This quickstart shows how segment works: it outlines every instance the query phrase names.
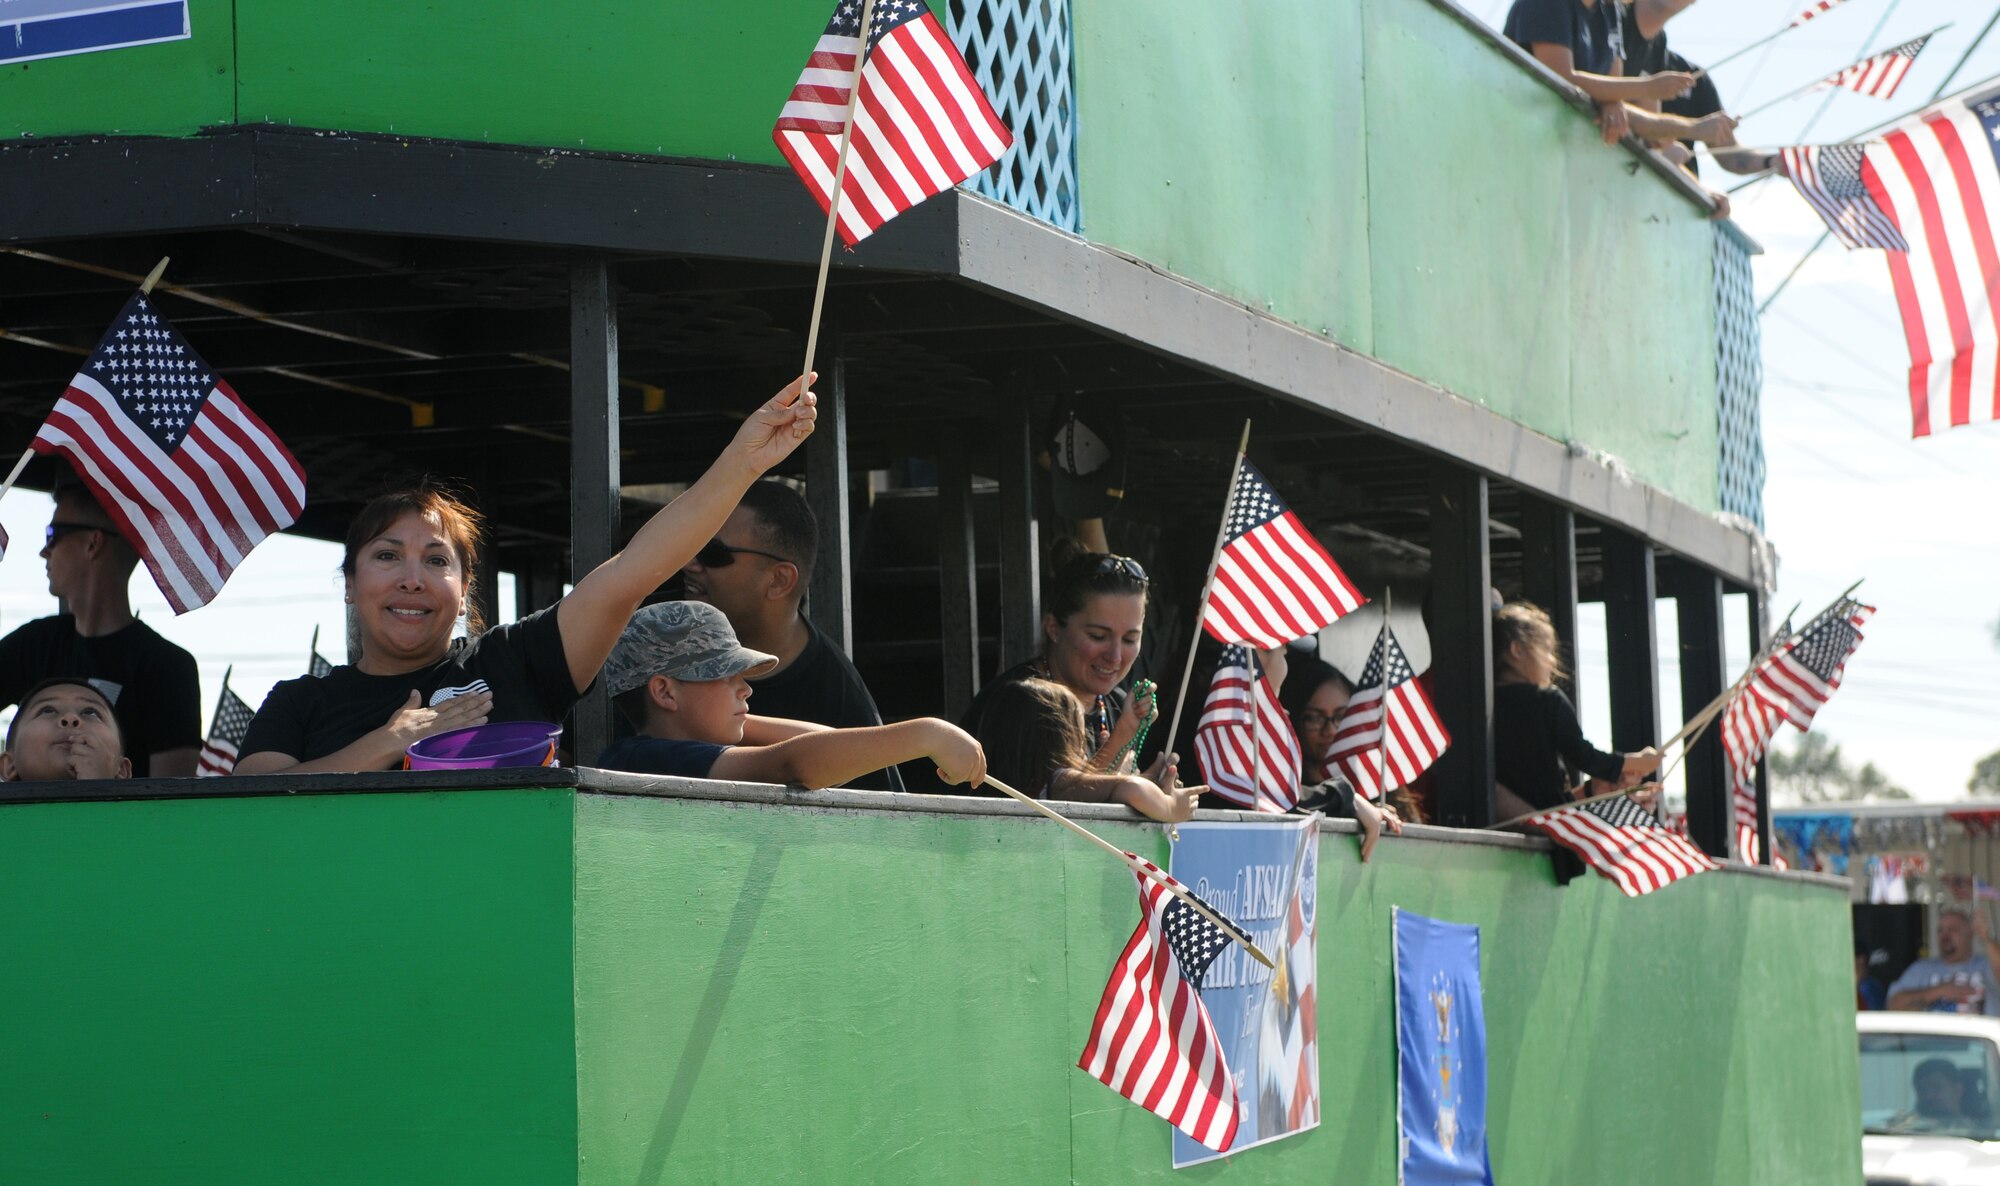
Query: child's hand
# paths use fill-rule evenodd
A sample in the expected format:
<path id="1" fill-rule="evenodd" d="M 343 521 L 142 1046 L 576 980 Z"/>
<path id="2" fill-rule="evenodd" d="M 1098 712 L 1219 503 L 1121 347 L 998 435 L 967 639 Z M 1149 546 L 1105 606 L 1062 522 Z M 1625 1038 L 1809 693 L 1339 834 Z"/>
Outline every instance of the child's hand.
<path id="1" fill-rule="evenodd" d="M 928 751 L 929 759 L 935 763 L 939 778 L 948 784 L 964 784 L 977 788 L 986 778 L 986 757 L 980 744 L 962 729 L 941 720 L 933 720 L 931 724 L 936 735 Z"/>

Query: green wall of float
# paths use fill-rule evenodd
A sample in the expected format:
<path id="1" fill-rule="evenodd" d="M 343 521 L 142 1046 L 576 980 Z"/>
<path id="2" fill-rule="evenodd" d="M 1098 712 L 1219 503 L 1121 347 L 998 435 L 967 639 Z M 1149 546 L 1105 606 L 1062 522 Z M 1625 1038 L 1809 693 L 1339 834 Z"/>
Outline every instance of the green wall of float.
<path id="1" fill-rule="evenodd" d="M 1101 855 L 1032 818 L 611 796 L 551 789 L 17 806 L 0 809 L 0 937 L 13 1003 L 0 1019 L 0 1181 L 71 1186 L 398 1182 L 598 1186 L 706 1182 L 1170 1182 L 1168 1128 L 1073 1069 L 1108 968 L 1138 915 L 1132 879 Z M 1859 1131 L 1845 895 L 1804 881 L 1722 872 L 1631 901 L 1597 877 L 1558 888 L 1545 853 L 1425 840 L 1389 841 L 1362 867 L 1350 836 L 1321 837 L 1320 1036 L 1324 1123 L 1316 1131 L 1185 1172 L 1188 1181 L 1393 1181 L 1395 1134 L 1389 907 L 1481 924 L 1495 1180 L 1576 1186 L 1859 1181 Z M 1093 820 L 1113 841 L 1164 857 L 1158 828 Z"/>
<path id="2" fill-rule="evenodd" d="M 1591 122 L 1524 69 L 1430 0 L 1270 0 L 1253 20 L 1221 20 L 1198 0 L 1079 0 L 1073 6 L 1080 195 L 1085 235 L 1378 358 L 1547 435 L 1613 454 L 1641 477 L 1703 511 L 1716 508 L 1717 455 L 1710 233 L 1701 210 L 1621 150 L 1603 147 Z M 769 129 L 827 15 L 827 0 L 560 7 L 504 0 L 471 10 L 394 0 L 191 0 L 192 41 L 36 62 L 0 71 L 0 136 L 100 133 L 191 135 L 208 126 L 258 123 L 778 164 Z"/>

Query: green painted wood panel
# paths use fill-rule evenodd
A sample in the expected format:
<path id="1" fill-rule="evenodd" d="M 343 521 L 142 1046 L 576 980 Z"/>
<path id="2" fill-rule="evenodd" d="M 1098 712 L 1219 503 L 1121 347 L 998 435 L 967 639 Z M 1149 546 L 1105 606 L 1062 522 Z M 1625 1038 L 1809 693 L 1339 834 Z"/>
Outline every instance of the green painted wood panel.
<path id="1" fill-rule="evenodd" d="M 575 1179 L 575 1089 L 570 970 L 571 792 L 553 790 L 22 806 L 0 808 L 0 943 L 11 1004 L 0 1016 L 0 1181 L 36 1186 L 349 1186 L 378 1183 L 546 1186 Z"/>
<path id="2" fill-rule="evenodd" d="M 204 127 L 234 122 L 235 60 L 233 0 L 189 0 L 190 40 L 41 60 L 0 67 L 0 139 L 29 135 L 53 137 L 81 134 L 189 135 Z"/>
<path id="3" fill-rule="evenodd" d="M 1363 15 L 1359 3 L 1298 0 L 1257 4 L 1254 18 L 1196 0 L 1093 0 L 1073 6 L 1082 234 L 1112 246 L 1366 353 L 1371 351 L 1371 287 L 1368 236 L 1371 184 L 1363 142 Z"/>

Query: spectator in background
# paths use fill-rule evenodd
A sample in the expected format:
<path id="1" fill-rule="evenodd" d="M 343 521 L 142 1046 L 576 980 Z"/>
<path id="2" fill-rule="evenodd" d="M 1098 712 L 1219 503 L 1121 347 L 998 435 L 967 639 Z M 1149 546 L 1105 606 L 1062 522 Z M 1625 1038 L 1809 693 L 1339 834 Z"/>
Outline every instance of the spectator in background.
<path id="1" fill-rule="evenodd" d="M 47 781 L 92 779 L 124 779 L 132 777 L 132 764 L 125 754 L 119 723 L 110 701 L 90 682 L 59 676 L 39 682 L 22 697 L 20 707 L 7 732 L 5 752 L 0 752 L 0 779 L 7 781 Z"/>
<path id="2" fill-rule="evenodd" d="M 943 782 L 977 785 L 985 778 L 985 760 L 978 744 L 955 725 L 929 717 L 891 724 L 839 729 L 747 713 L 755 697 L 749 677 L 775 667 L 777 657 L 741 646 L 721 611 L 702 602 L 676 601 L 643 607 L 632 616 L 603 670 L 606 690 L 638 732 L 610 746 L 596 763 L 603 769 L 803 786 L 810 789 L 849 784 L 864 775 L 902 762 L 929 759 Z"/>
<path id="3" fill-rule="evenodd" d="M 1549 614 L 1530 603 L 1508 603 L 1494 618 L 1492 631 L 1495 672 L 1493 723 L 1495 751 L 1496 805 L 1502 818 L 1512 818 L 1533 811 L 1561 806 L 1572 800 L 1572 778 L 1564 764 L 1596 779 L 1619 786 L 1631 786 L 1660 767 L 1661 755 L 1652 748 L 1628 755 L 1597 750 L 1583 736 L 1573 705 L 1553 683 L 1561 671 L 1557 639 Z"/>
<path id="4" fill-rule="evenodd" d="M 1066 685 L 1050 680 L 1031 676 L 997 683 L 983 695 L 974 733 L 987 755 L 991 774 L 1027 796 L 1044 799 L 1122 803 L 1138 813 L 1163 822 L 1181 822 L 1191 818 L 1203 786 L 1180 787 L 1171 754 L 1163 754 L 1146 775 L 1102 770 L 1093 762 L 1082 702 Z"/>
<path id="5" fill-rule="evenodd" d="M 713 538 L 682 571 L 686 599 L 709 603 L 721 611 L 746 647 L 776 656 L 776 666 L 751 680 L 759 715 L 841 728 L 880 726 L 883 721 L 871 694 L 847 654 L 832 644 L 801 609 L 817 558 L 818 523 L 803 495 L 783 481 L 769 479 L 753 484 Z M 903 782 L 892 766 L 856 783 L 868 789 L 903 791 Z"/>
<path id="6" fill-rule="evenodd" d="M 1316 655 L 1282 654 L 1275 662 L 1266 658 L 1265 675 L 1272 681 L 1299 741 L 1302 761 L 1302 790 L 1298 811 L 1321 811 L 1331 817 L 1354 818 L 1362 829 L 1361 857 L 1365 863 L 1385 828 L 1392 834 L 1401 835 L 1402 822 L 1395 807 L 1387 803 L 1378 806 L 1357 793 L 1347 778 L 1329 764 L 1328 755 L 1342 715 L 1355 688 L 1344 675 Z"/>
<path id="7" fill-rule="evenodd" d="M 1628 102 L 1666 101 L 1687 92 L 1696 80 L 1688 73 L 1665 72 L 1645 78 L 1621 77 L 1624 54 L 1622 18 L 1614 0 L 1515 0 L 1503 27 L 1504 34 L 1564 80 L 1579 88 L 1597 104 L 1605 144 L 1615 143 L 1629 130 Z"/>
<path id="8" fill-rule="evenodd" d="M 194 657 L 133 616 L 128 588 L 139 557 L 85 485 L 69 478 L 54 489 L 55 506 L 42 551 L 50 593 L 62 601 L 65 612 L 28 622 L 0 640 L 0 705 L 19 703 L 28 690 L 55 676 L 77 677 L 90 683 L 120 715 L 129 739 L 132 770 L 139 777 L 193 777 L 201 741 L 199 681 Z"/>
<path id="9" fill-rule="evenodd" d="M 1916 960 L 1888 989 L 1889 1010 L 1976 1013 L 2000 1017 L 2000 983 L 1996 983 L 1994 968 L 2000 965 L 2000 947 L 1994 943 L 1984 911 L 1978 913 L 1976 924 L 1962 908 L 1949 908 L 1942 912 L 1937 924 L 1938 956 Z"/>

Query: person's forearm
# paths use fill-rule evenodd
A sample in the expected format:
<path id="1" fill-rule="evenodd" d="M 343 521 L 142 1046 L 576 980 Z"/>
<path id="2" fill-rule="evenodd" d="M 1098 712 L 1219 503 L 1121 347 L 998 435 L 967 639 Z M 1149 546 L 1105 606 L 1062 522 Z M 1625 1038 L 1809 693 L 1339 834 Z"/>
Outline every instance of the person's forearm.
<path id="1" fill-rule="evenodd" d="M 765 748 L 768 755 L 779 762 L 783 781 L 815 790 L 840 785 L 889 766 L 928 756 L 932 737 L 930 719 L 919 719 L 878 726 L 830 730 L 802 734 Z"/>
<path id="2" fill-rule="evenodd" d="M 1614 77 L 1579 71 L 1571 71 L 1566 78 L 1591 98 L 1600 102 L 1641 102 L 1651 97 L 1651 88 L 1647 79 Z"/>
<path id="3" fill-rule="evenodd" d="M 742 743 L 749 746 L 769 746 L 800 735 L 829 731 L 829 726 L 803 721 L 766 717 L 751 714 L 746 716 Z"/>
<path id="4" fill-rule="evenodd" d="M 263 752 L 246 755 L 237 763 L 232 773 L 236 775 L 283 773 L 353 773 L 382 771 L 399 765 L 405 749 L 385 730 L 377 729 L 335 752 L 313 760 L 301 762 L 279 753 Z"/>
<path id="5" fill-rule="evenodd" d="M 1652 141 L 1711 140 L 1711 134 L 1699 126 L 1699 121 L 1679 116 L 1649 111 L 1629 101 L 1626 105 L 1628 122 L 1631 133 L 1642 140 Z"/>
<path id="6" fill-rule="evenodd" d="M 1636 28 L 1642 37 L 1649 40 L 1658 35 L 1670 19 L 1692 5 L 1696 0 L 1637 0 L 1633 7 Z"/>

